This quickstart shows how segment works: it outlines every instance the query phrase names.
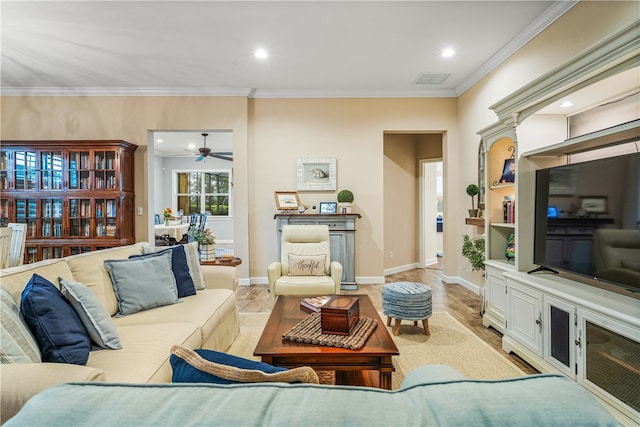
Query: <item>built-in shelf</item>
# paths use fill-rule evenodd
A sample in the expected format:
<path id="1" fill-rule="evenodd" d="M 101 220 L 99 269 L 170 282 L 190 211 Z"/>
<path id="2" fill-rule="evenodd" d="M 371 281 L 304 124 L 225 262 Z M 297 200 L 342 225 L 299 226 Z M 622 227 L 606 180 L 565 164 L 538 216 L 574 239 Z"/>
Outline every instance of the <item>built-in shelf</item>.
<path id="1" fill-rule="evenodd" d="M 490 225 L 493 227 L 499 227 L 515 229 L 515 223 L 491 223 Z"/>
<path id="2" fill-rule="evenodd" d="M 484 227 L 485 223 L 485 219 L 483 218 L 465 218 L 465 223 L 468 225 L 472 225 L 480 227 Z"/>
<path id="3" fill-rule="evenodd" d="M 502 184 L 494 185 L 490 186 L 490 189 L 510 188 L 512 188 L 516 185 L 513 183 L 508 183 L 506 184 Z"/>

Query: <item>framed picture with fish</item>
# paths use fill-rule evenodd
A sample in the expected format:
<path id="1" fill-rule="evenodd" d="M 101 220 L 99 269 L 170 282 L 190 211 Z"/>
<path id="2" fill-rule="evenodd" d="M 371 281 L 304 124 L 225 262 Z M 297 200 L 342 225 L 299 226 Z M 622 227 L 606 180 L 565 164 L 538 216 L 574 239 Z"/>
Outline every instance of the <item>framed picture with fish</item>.
<path id="1" fill-rule="evenodd" d="M 297 191 L 335 191 L 337 179 L 336 157 L 325 157 L 317 158 L 297 158 Z"/>

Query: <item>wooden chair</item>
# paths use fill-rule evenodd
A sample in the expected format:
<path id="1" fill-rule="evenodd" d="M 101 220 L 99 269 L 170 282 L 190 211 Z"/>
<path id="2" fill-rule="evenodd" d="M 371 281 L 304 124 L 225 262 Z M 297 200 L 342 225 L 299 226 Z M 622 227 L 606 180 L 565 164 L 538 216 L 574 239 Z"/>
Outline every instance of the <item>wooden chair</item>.
<path id="1" fill-rule="evenodd" d="M 26 240 L 26 224 L 22 223 L 9 223 L 8 226 L 12 231 L 11 245 L 10 249 L 9 260 L 9 267 L 12 267 L 22 265 L 24 261 L 24 256 Z"/>
<path id="2" fill-rule="evenodd" d="M 201 214 L 200 215 L 199 223 L 198 227 L 198 231 L 199 233 L 203 233 L 205 231 L 206 225 L 206 219 L 208 214 L 206 212 Z"/>
<path id="3" fill-rule="evenodd" d="M 4 269 L 9 267 L 9 263 L 11 247 L 11 243 L 13 231 L 9 227 L 0 228 L 0 268 Z"/>
<path id="4" fill-rule="evenodd" d="M 161 224 L 160 214 L 155 213 L 154 216 L 154 225 L 158 225 Z"/>

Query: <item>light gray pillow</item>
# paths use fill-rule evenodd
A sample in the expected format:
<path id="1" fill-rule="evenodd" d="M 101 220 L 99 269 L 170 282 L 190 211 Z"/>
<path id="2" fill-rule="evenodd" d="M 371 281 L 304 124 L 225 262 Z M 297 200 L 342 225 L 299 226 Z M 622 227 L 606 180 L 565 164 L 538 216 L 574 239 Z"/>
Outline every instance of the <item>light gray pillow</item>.
<path id="1" fill-rule="evenodd" d="M 37 344 L 21 316 L 18 306 L 9 292 L 5 288 L 0 288 L 0 361 L 2 364 L 15 363 L 41 363 L 41 354 Z"/>
<path id="2" fill-rule="evenodd" d="M 174 276 L 171 269 L 171 252 L 167 251 L 152 257 L 110 260 L 105 260 L 104 265 L 110 275 L 118 304 L 118 311 L 115 317 L 119 317 L 152 308 L 177 303 L 178 299 L 177 289 Z"/>
<path id="3" fill-rule="evenodd" d="M 200 267 L 200 262 L 197 242 L 192 242 L 183 245 L 184 247 L 187 258 L 187 262 L 190 274 L 194 283 L 196 291 L 206 289 L 206 284 L 202 270 Z M 143 254 L 148 254 L 167 249 L 167 246 L 153 247 L 149 245 L 143 245 L 142 250 Z"/>
<path id="4" fill-rule="evenodd" d="M 93 343 L 102 348 L 109 349 L 122 349 L 117 328 L 106 309 L 88 287 L 81 283 L 59 277 L 58 279 L 62 294 L 78 314 L 89 336 Z"/>

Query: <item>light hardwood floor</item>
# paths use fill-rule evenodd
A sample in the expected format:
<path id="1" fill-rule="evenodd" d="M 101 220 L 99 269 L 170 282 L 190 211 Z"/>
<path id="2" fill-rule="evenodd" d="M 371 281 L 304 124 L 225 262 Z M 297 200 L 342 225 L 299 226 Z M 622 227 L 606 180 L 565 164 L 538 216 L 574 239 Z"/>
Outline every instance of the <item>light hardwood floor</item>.
<path id="1" fill-rule="evenodd" d="M 478 295 L 457 284 L 449 284 L 442 282 L 442 273 L 439 264 L 425 269 L 415 269 L 385 277 L 386 283 L 401 281 L 407 281 L 424 283 L 432 288 L 433 311 L 445 311 L 449 313 L 493 348 L 498 351 L 528 374 L 539 373 L 535 369 L 517 356 L 503 352 L 501 348 L 501 334 L 492 328 L 487 328 L 483 326 L 480 313 L 481 299 Z M 248 286 L 239 286 L 237 294 L 240 312 L 269 312 L 271 308 L 270 298 L 267 285 L 252 285 Z M 367 293 L 377 309 L 382 312 L 381 294 L 383 285 L 360 285 L 358 291 L 348 291 L 344 293 Z"/>

